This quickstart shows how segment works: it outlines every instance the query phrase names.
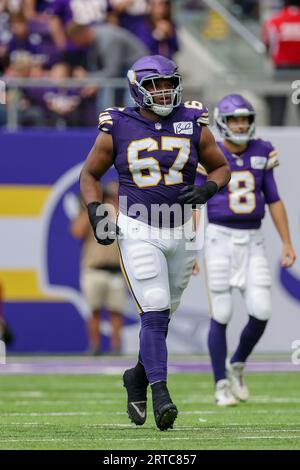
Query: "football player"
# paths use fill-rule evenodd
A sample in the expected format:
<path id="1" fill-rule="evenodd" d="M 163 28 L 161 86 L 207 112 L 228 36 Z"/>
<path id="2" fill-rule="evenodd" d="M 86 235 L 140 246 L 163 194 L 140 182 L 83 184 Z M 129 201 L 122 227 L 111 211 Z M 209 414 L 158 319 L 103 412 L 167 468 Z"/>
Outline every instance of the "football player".
<path id="1" fill-rule="evenodd" d="M 135 367 L 125 371 L 123 378 L 128 397 L 127 408 L 129 417 L 136 425 L 143 425 L 146 419 L 147 385 L 151 385 L 154 416 L 157 427 L 161 430 L 171 428 L 178 412 L 170 397 L 167 387 L 167 351 L 166 340 L 170 315 L 178 307 L 182 293 L 188 282 L 193 269 L 195 250 L 186 249 L 186 240 L 193 244 L 195 234 L 192 226 L 191 205 L 203 204 L 230 180 L 230 171 L 226 160 L 208 127 L 208 111 L 201 103 L 195 102 L 182 103 L 182 81 L 175 62 L 160 56 L 145 56 L 137 61 L 128 72 L 128 83 L 136 106 L 123 109 L 110 108 L 100 114 L 99 125 L 100 133 L 84 165 L 80 179 L 82 196 L 86 204 L 96 240 L 100 243 L 111 244 L 117 235 L 122 269 L 140 314 L 141 323 L 139 359 Z M 99 186 L 99 180 L 112 164 L 119 174 L 119 214 L 116 223 L 106 220 L 101 204 L 102 198 Z M 200 187 L 193 185 L 199 161 L 205 167 L 208 174 L 207 181 Z"/>
<path id="2" fill-rule="evenodd" d="M 255 127 L 255 112 L 252 105 L 240 95 L 232 94 L 221 99 L 215 110 L 215 121 L 223 140 L 217 143 L 227 159 L 231 169 L 231 180 L 228 187 L 222 189 L 207 205 L 209 223 L 207 227 L 205 247 L 204 251 L 211 311 L 211 319 L 208 344 L 216 386 L 215 395 L 216 403 L 221 406 L 235 405 L 237 400 L 246 401 L 249 397 L 249 392 L 244 380 L 243 374 L 245 363 L 251 352 L 263 334 L 271 313 L 271 277 L 265 252 L 264 241 L 261 225 L 267 203 L 276 229 L 282 241 L 281 265 L 288 268 L 295 262 L 295 254 L 291 241 L 285 207 L 279 196 L 272 169 L 278 165 L 278 156 L 271 143 L 260 139 L 254 139 Z M 232 315 L 232 290 L 235 287 L 241 290 L 249 316 L 249 321 L 242 332 L 237 349 L 225 365 L 227 352 L 226 337 L 226 328 Z M 205 180 L 204 170 L 199 166 L 196 180 L 196 184 L 203 184 Z"/>

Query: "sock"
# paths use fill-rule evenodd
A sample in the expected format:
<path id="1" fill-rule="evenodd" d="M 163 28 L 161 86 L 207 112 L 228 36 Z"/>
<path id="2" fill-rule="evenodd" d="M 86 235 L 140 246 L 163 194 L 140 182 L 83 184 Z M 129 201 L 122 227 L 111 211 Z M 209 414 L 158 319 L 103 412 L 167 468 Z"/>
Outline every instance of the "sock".
<path id="1" fill-rule="evenodd" d="M 215 381 L 216 382 L 226 378 L 226 367 L 225 365 L 227 352 L 226 335 L 226 324 L 222 324 L 218 322 L 211 318 L 210 328 L 208 338 L 208 346 L 212 365 Z"/>
<path id="2" fill-rule="evenodd" d="M 133 369 L 135 376 L 137 382 L 142 385 L 148 385 L 148 379 L 146 375 L 145 369 L 142 363 L 141 362 L 137 362 L 136 366 Z"/>
<path id="3" fill-rule="evenodd" d="M 236 351 L 232 357 L 230 363 L 240 362 L 245 362 L 246 360 L 261 337 L 266 327 L 267 321 L 258 320 L 254 317 L 249 315 L 249 320 L 247 324 L 243 330 L 240 337 L 240 341 L 238 347 Z"/>
<path id="4" fill-rule="evenodd" d="M 148 381 L 143 363 L 141 355 L 141 353 L 139 350 L 138 361 L 138 362 L 135 367 L 136 372 L 137 376 L 141 378 L 141 380 L 144 380 L 145 377 L 147 381 L 148 383 Z M 170 322 L 170 319 L 168 319 L 168 323 L 167 328 L 165 334 L 165 338 L 167 338 L 169 322 Z"/>
<path id="5" fill-rule="evenodd" d="M 166 336 L 168 328 L 170 310 L 162 311 L 146 312 L 141 315 L 140 347 L 140 354 L 142 361 L 149 383 L 152 384 L 155 382 L 162 381 L 166 382 L 167 378 L 167 353 Z"/>
<path id="6" fill-rule="evenodd" d="M 165 382 L 158 382 L 151 385 L 152 393 L 153 405 L 153 409 L 155 410 L 166 404 L 173 403 L 170 396 Z"/>

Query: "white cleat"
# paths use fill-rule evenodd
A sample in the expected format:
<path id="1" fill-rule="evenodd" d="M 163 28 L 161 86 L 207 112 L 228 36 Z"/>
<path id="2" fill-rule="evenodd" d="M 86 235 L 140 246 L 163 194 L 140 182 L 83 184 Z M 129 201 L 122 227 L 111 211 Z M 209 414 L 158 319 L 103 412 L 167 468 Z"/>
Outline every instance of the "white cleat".
<path id="1" fill-rule="evenodd" d="M 226 379 L 222 379 L 224 380 L 219 380 L 216 384 L 215 398 L 217 406 L 224 406 L 222 407 L 230 406 L 234 406 L 238 403 L 236 399 L 233 395 L 230 389 L 230 385 L 228 380 Z"/>
<path id="2" fill-rule="evenodd" d="M 238 400 L 243 401 L 247 401 L 249 398 L 249 391 L 247 386 L 244 381 L 244 377 L 243 373 L 244 371 L 245 363 L 240 362 L 232 363 L 228 360 L 226 362 L 227 375 L 229 379 L 230 383 L 231 390 L 233 394 Z"/>

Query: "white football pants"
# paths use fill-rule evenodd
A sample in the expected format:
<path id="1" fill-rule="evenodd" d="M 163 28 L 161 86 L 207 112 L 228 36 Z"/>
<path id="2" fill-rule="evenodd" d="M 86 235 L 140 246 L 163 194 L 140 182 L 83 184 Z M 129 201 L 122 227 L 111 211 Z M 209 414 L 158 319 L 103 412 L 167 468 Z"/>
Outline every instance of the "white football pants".
<path id="1" fill-rule="evenodd" d="M 206 230 L 205 248 L 204 253 L 212 318 L 223 324 L 227 324 L 232 316 L 232 288 L 237 287 L 243 293 L 248 313 L 259 320 L 269 320 L 271 313 L 271 276 L 265 252 L 263 235 L 261 229 L 253 230 L 243 230 L 233 229 L 209 223 Z"/>
<path id="2" fill-rule="evenodd" d="M 191 275 L 195 258 L 195 234 L 193 227 L 192 219 L 183 225 L 172 229 L 153 227 L 120 213 L 117 222 L 121 232 L 118 242 L 120 253 L 121 266 L 123 273 L 140 313 L 150 311 L 163 311 L 169 309 L 173 313 L 177 308 L 180 302 L 182 294 L 188 283 Z"/>

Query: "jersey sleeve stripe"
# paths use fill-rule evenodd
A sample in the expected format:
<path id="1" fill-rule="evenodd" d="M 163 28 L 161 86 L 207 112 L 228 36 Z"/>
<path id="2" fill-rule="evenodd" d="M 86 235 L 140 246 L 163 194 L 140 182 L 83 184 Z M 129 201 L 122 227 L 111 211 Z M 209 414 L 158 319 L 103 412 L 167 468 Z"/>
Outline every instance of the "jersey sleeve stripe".
<path id="1" fill-rule="evenodd" d="M 199 173 L 205 176 L 207 176 L 207 173 L 204 167 L 200 164 L 198 164 L 197 171 Z"/>
<path id="2" fill-rule="evenodd" d="M 278 155 L 278 152 L 275 150 L 274 150 L 270 152 L 268 156 L 268 158 L 271 158 Z"/>
<path id="3" fill-rule="evenodd" d="M 276 155 L 273 157 L 268 159 L 266 167 L 267 170 L 269 170 L 273 168 L 274 168 L 279 165 L 279 161 L 277 157 L 277 155 Z"/>
<path id="4" fill-rule="evenodd" d="M 107 120 L 112 120 L 112 116 L 110 114 L 103 116 L 104 115 L 99 115 L 99 122 L 101 122 Z"/>

